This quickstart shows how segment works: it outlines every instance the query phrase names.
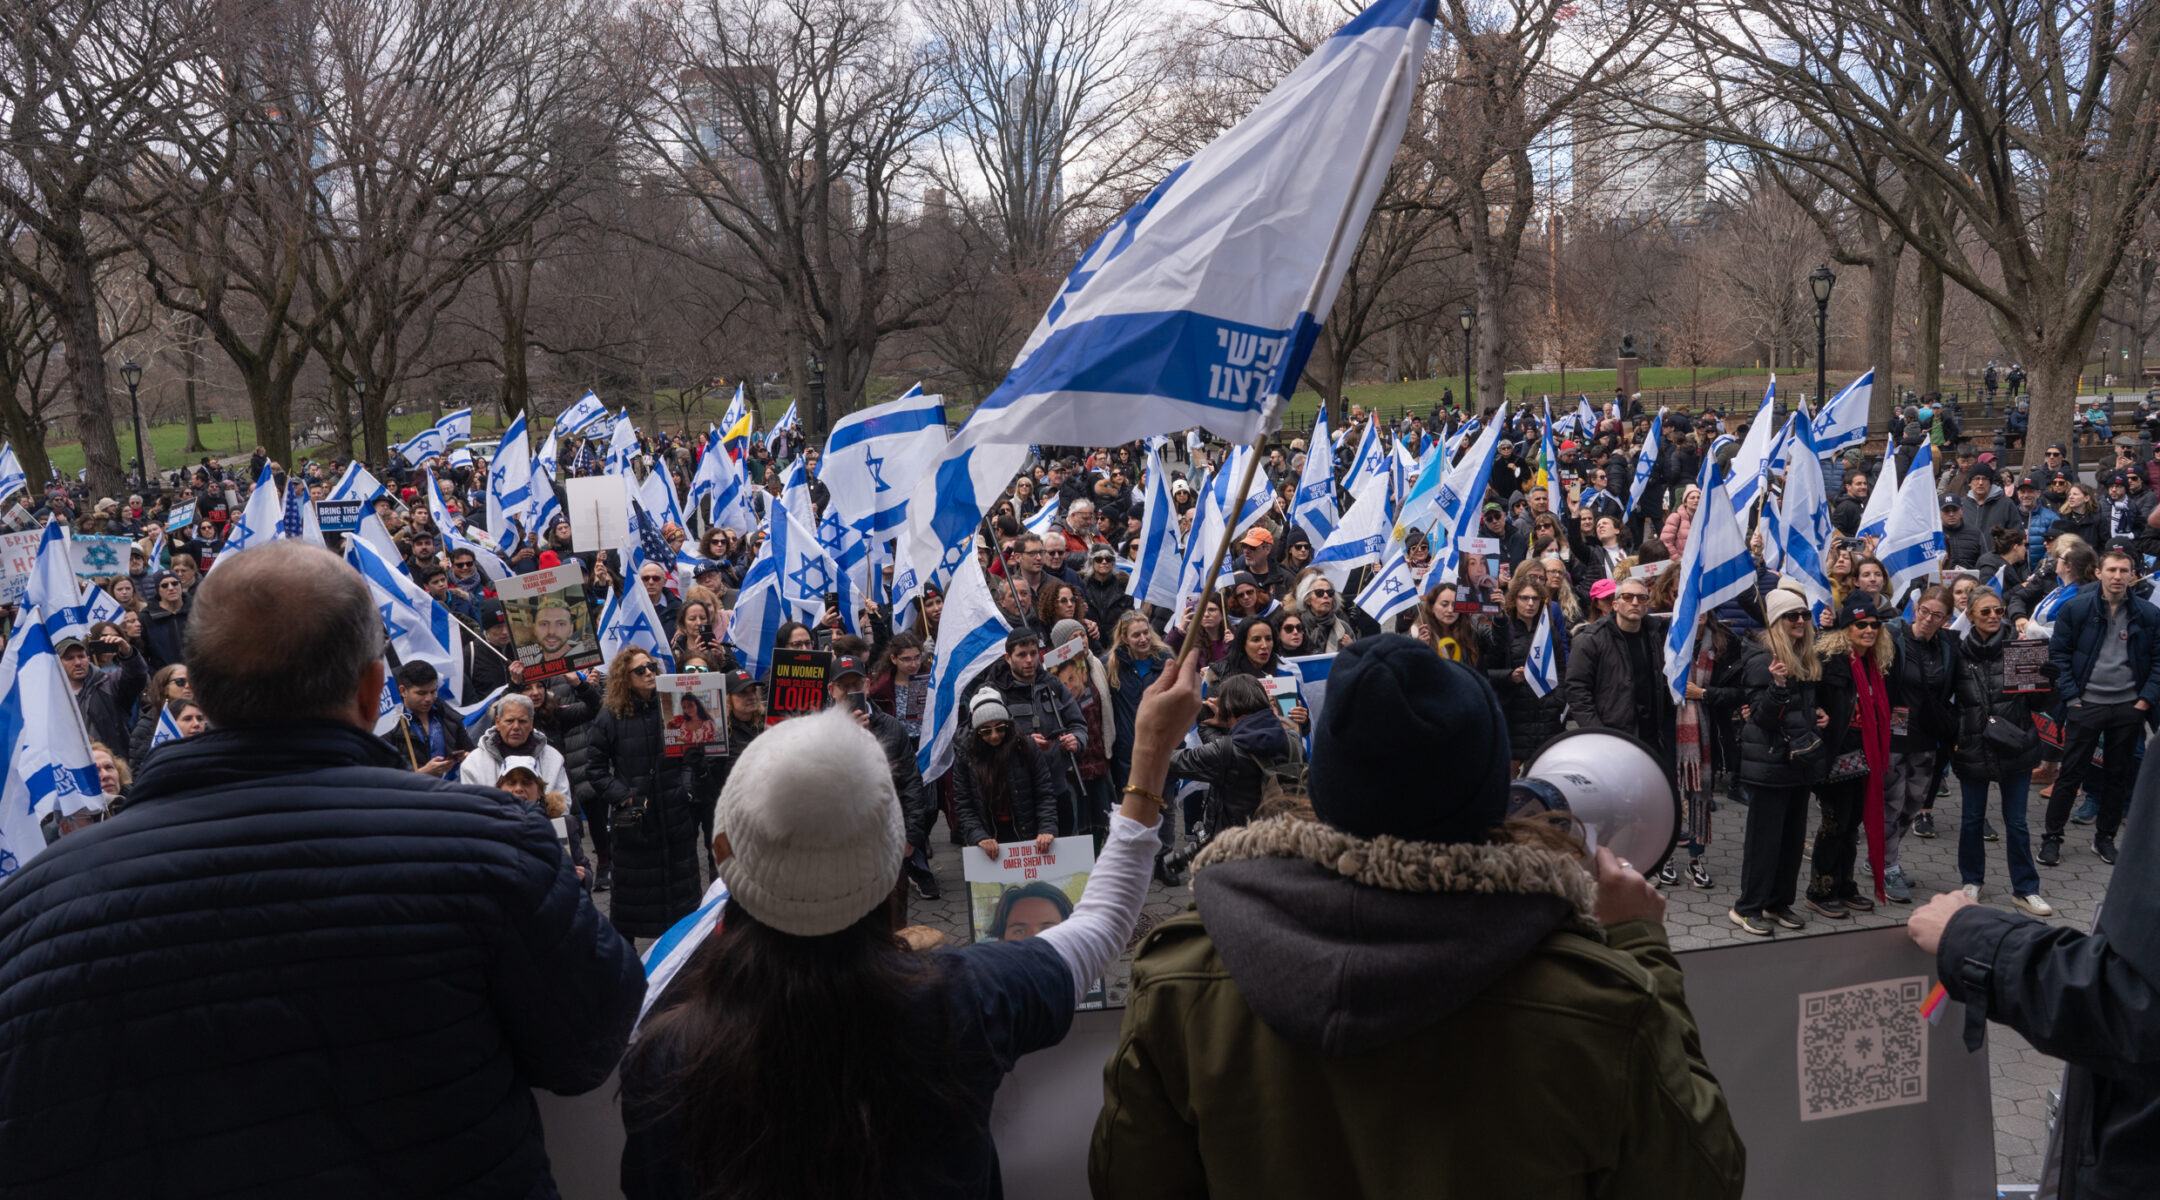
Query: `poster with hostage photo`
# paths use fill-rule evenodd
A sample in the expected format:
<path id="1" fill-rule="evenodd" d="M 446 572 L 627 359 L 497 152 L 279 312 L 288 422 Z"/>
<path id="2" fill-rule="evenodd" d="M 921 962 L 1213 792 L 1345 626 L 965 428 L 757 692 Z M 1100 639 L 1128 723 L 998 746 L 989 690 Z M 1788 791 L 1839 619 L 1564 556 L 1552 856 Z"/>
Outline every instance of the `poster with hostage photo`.
<path id="1" fill-rule="evenodd" d="M 975 942 L 1026 940 L 1067 920 L 1083 893 L 1094 859 L 1093 839 L 1089 836 L 1057 837 L 1045 851 L 1034 840 L 999 845 L 995 859 L 978 846 L 962 847 L 963 875 L 968 887 L 971 928 Z M 1103 1001 L 1103 984 L 1099 979 L 1092 984 L 1082 1007 L 1100 1007 Z"/>
<path id="2" fill-rule="evenodd" d="M 661 712 L 664 754 L 668 757 L 680 757 L 692 746 L 703 747 L 706 755 L 725 755 L 728 747 L 723 690 L 725 677 L 717 673 L 690 672 L 677 674 L 663 674 L 657 677 L 657 697 Z"/>
<path id="3" fill-rule="evenodd" d="M 604 661 L 590 610 L 585 601 L 581 572 L 576 565 L 549 568 L 499 581 L 496 588 L 505 606 L 512 641 L 527 680 L 564 674 L 597 666 Z"/>

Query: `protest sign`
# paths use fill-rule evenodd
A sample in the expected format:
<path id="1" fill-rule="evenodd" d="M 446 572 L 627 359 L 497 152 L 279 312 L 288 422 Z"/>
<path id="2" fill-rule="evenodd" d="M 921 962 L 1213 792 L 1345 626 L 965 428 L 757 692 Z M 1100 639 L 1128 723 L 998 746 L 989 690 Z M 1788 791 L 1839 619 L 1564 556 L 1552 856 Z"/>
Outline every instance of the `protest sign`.
<path id="1" fill-rule="evenodd" d="M 772 653 L 767 724 L 771 726 L 788 717 L 818 712 L 827 706 L 827 682 L 833 658 L 831 652 L 794 650 L 775 648 Z"/>
<path id="2" fill-rule="evenodd" d="M 1260 683 L 1283 717 L 1288 718 L 1300 701 L 1298 680 L 1289 676 L 1272 676 L 1259 679 Z"/>
<path id="3" fill-rule="evenodd" d="M 590 610 L 585 601 L 580 568 L 567 564 L 497 581 L 497 592 L 505 607 L 512 642 L 527 679 L 548 678 L 598 665 L 604 660 Z"/>
<path id="4" fill-rule="evenodd" d="M 74 572 L 78 578 L 100 578 L 128 573 L 133 545 L 129 538 L 104 535 L 77 535 L 70 538 L 70 546 L 73 556 Z"/>
<path id="5" fill-rule="evenodd" d="M 2003 673 L 2002 691 L 2007 694 L 2024 694 L 2050 691 L 2051 685 L 2046 674 L 2049 662 L 2049 641 L 2043 638 L 2014 639 L 2005 644 L 2002 651 Z"/>
<path id="6" fill-rule="evenodd" d="M 961 848 L 963 875 L 968 887 L 970 928 L 975 942 L 1027 940 L 1068 919 L 1082 894 L 1094 860 L 1093 838 L 1084 835 L 1056 838 L 1048 851 L 1039 851 L 1034 840 L 999 845 L 997 857 L 993 859 L 978 845 Z M 1101 1008 L 1105 1003 L 1104 982 L 1096 979 L 1081 1002 L 1083 1008 Z"/>
<path id="7" fill-rule="evenodd" d="M 346 500 L 324 500 L 316 503 L 319 528 L 324 532 L 352 532 L 370 507 L 369 501 L 358 499 Z"/>
<path id="8" fill-rule="evenodd" d="M 727 753 L 727 729 L 723 694 L 724 676 L 712 671 L 658 675 L 657 683 L 662 725 L 664 754 L 668 757 L 680 757 L 692 746 L 701 746 L 708 755 Z"/>
<path id="9" fill-rule="evenodd" d="M 34 529 L 0 534 L 0 604 L 19 605 L 24 600 L 28 579 L 34 567 L 39 545 L 42 540 L 42 531 Z"/>
<path id="10" fill-rule="evenodd" d="M 168 511 L 164 524 L 167 531 L 173 533 L 184 532 L 194 524 L 196 519 L 197 502 L 192 500 L 172 505 Z"/>
<path id="11" fill-rule="evenodd" d="M 29 530 L 37 523 L 32 513 L 19 502 L 8 508 L 4 520 L 10 530 Z"/>
<path id="12" fill-rule="evenodd" d="M 1290 657 L 1283 660 L 1286 665 L 1297 673 L 1300 698 L 1308 713 L 1308 720 L 1311 725 L 1317 725 L 1326 695 L 1328 677 L 1336 654 Z"/>
<path id="13" fill-rule="evenodd" d="M 596 552 L 608 549 L 624 549 L 630 545 L 628 507 L 621 480 L 613 475 L 568 478 L 562 482 L 566 492 L 565 513 L 571 525 L 574 548 L 581 552 Z"/>
<path id="14" fill-rule="evenodd" d="M 1045 652 L 1042 661 L 1042 667 L 1047 670 L 1053 670 L 1069 661 L 1087 649 L 1087 643 L 1085 637 L 1075 636 L 1058 646 Z"/>

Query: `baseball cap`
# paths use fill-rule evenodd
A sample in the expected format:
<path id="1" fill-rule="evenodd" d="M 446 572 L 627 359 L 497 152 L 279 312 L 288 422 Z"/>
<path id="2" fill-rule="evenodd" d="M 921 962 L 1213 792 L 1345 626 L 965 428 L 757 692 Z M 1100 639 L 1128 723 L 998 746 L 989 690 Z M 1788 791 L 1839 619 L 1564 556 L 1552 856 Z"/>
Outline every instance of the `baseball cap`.
<path id="1" fill-rule="evenodd" d="M 1961 502 L 1956 495 L 1944 494 L 1939 499 L 1939 509 L 1947 511 L 1961 508 Z"/>
<path id="2" fill-rule="evenodd" d="M 1244 545 L 1253 546 L 1271 546 L 1274 540 L 1272 534 L 1265 528 L 1256 526 L 1248 532 L 1242 540 Z"/>
<path id="3" fill-rule="evenodd" d="M 724 675 L 725 692 L 728 696 L 750 692 L 761 685 L 757 679 L 746 671 L 738 670 Z"/>
<path id="4" fill-rule="evenodd" d="M 1617 591 L 1617 585 L 1614 580 L 1608 578 L 1595 581 L 1590 588 L 1590 596 L 1593 600 L 1613 598 Z"/>
<path id="5" fill-rule="evenodd" d="M 850 675 L 867 676 L 866 668 L 862 660 L 851 656 L 835 658 L 828 676 L 828 680 L 835 681 Z"/>

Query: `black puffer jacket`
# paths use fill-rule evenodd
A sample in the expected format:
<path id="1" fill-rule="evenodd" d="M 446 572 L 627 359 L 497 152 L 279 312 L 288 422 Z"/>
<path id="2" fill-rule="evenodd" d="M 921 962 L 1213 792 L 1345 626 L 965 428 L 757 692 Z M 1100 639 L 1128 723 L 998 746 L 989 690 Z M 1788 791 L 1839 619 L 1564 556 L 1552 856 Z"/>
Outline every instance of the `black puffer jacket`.
<path id="1" fill-rule="evenodd" d="M 904 723 L 874 707 L 869 715 L 868 729 L 877 740 L 886 758 L 903 816 L 903 822 L 908 844 L 929 853 L 929 833 L 937 812 L 936 800 L 928 797 L 917 763 L 915 738 L 910 737 Z"/>
<path id="2" fill-rule="evenodd" d="M 1823 778 L 1828 759 L 1823 752 L 1820 731 L 1815 730 L 1817 683 L 1793 678 L 1779 684 L 1770 673 L 1773 656 L 1766 651 L 1748 660 L 1744 680 L 1749 714 L 1741 726 L 1739 778 L 1749 785 L 1782 788 L 1806 788 Z M 1807 744 L 1807 733 L 1814 733 L 1814 749 L 1796 756 L 1792 747 L 1796 738 Z"/>
<path id="3" fill-rule="evenodd" d="M 1895 656 L 1886 677 L 1889 704 L 1906 709 L 1905 736 L 1892 735 L 1891 750 L 1927 750 L 1952 740 L 1958 733 L 1959 719 L 1950 706 L 1959 675 L 1958 635 L 1942 629 L 1923 643 L 1904 620 L 1896 620 L 1885 631 L 1892 636 Z"/>
<path id="4" fill-rule="evenodd" d="M 143 650 L 151 671 L 183 661 L 185 626 L 191 614 L 191 603 L 184 603 L 179 613 L 169 612 L 153 602 L 141 610 L 140 616 L 143 628 Z"/>
<path id="5" fill-rule="evenodd" d="M 1011 820 L 1022 839 L 1058 831 L 1059 790 L 1049 772 L 1049 756 L 1036 751 L 1030 742 L 1015 744 L 1008 765 L 1007 786 Z M 961 740 L 969 752 L 956 751 L 950 771 L 953 782 L 954 807 L 964 844 L 973 844 L 996 837 L 996 821 L 991 806 L 995 798 L 984 796 L 971 755 L 977 746 L 971 734 Z"/>
<path id="6" fill-rule="evenodd" d="M 565 676 L 551 679 L 547 686 L 555 702 L 554 711 L 536 718 L 536 727 L 546 734 L 550 743 L 563 751 L 566 771 L 572 786 L 571 800 L 590 821 L 604 817 L 604 810 L 594 805 L 595 796 L 588 773 L 592 721 L 600 706 L 600 691 L 590 683 L 578 683 Z"/>
<path id="7" fill-rule="evenodd" d="M 2007 624 L 1993 638 L 1984 637 L 1976 631 L 1967 632 L 1960 649 L 1954 714 L 1957 724 L 1952 764 L 1961 780 L 2002 781 L 2033 770 L 2042 758 L 2042 744 L 2032 717 L 2048 707 L 2053 691 L 2015 694 L 2003 693 L 2003 646 L 2013 638 Z M 1988 736 L 1991 723 L 1995 725 L 1995 737 Z"/>
<path id="8" fill-rule="evenodd" d="M 696 908 L 703 890 L 699 866 L 699 823 L 695 804 L 688 790 L 683 758 L 665 757 L 658 703 L 650 698 L 633 702 L 631 714 L 620 718 L 603 706 L 592 725 L 587 772 L 599 805 L 610 808 L 634 797 L 647 801 L 642 823 L 613 822 L 611 826 L 614 890 L 610 916 L 618 930 L 630 937 L 656 937 Z"/>
<path id="9" fill-rule="evenodd" d="M 1208 724 L 1199 727 L 1203 745 L 1196 749 L 1181 749 L 1171 756 L 1170 773 L 1173 777 L 1208 783 L 1206 819 L 1211 831 L 1249 823 L 1262 800 L 1265 783 L 1270 774 L 1286 771 L 1296 764 L 1303 742 L 1290 736 L 1288 728 L 1272 706 L 1238 719 L 1228 731 Z"/>
<path id="10" fill-rule="evenodd" d="M 217 731 L 163 747 L 133 784 L 131 805 L 113 819 L 59 841 L 0 887 L 0 1194 L 135 1196 L 150 1191 L 326 1197 L 554 1195 L 531 1086 L 575 1094 L 600 1085 L 618 1061 L 644 990 L 634 954 L 587 899 L 542 812 L 496 791 L 416 776 L 368 732 L 329 721 L 270 729 Z"/>
<path id="11" fill-rule="evenodd" d="M 1499 698 L 1509 734 L 1510 758 L 1527 762 L 1539 748 L 1564 729 L 1565 689 L 1559 686 L 1540 698 L 1527 682 L 1514 679 L 1514 670 L 1525 667 L 1537 626 L 1525 624 L 1518 616 L 1512 614 L 1496 620 L 1481 649 L 1481 665 Z M 1557 631 L 1560 623 L 1557 619 L 1554 643 L 1556 677 L 1564 677 L 1566 658 L 1566 633 Z"/>
<path id="12" fill-rule="evenodd" d="M 117 659 L 109 670 L 93 667 L 78 698 L 90 736 L 117 754 L 125 754 L 130 746 L 132 729 L 129 713 L 144 691 L 148 680 L 144 654 L 132 652 Z"/>

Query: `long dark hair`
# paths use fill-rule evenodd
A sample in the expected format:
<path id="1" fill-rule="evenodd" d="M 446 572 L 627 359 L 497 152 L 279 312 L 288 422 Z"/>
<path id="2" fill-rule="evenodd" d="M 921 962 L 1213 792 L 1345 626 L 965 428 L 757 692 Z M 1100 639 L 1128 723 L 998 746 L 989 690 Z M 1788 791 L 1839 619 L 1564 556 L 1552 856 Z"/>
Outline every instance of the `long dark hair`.
<path id="1" fill-rule="evenodd" d="M 1011 727 L 1002 744 L 994 747 L 983 742 L 973 729 L 965 741 L 971 768 L 974 772 L 979 791 L 987 812 L 1000 801 L 1010 799 L 1009 781 L 1016 756 L 1023 768 L 1030 767 L 1035 751 L 1029 739 L 1021 733 L 1017 725 L 1008 721 Z"/>
<path id="2" fill-rule="evenodd" d="M 923 995 L 942 990 L 946 976 L 940 957 L 911 955 L 896 942 L 888 906 L 881 904 L 848 928 L 819 938 L 784 934 L 733 903 L 708 943 L 699 949 L 629 1055 L 625 1076 L 649 1079 L 660 1100 L 625 1116 L 638 1127 L 675 1113 L 683 1163 L 701 1196 L 867 1198 L 889 1194 L 900 1173 L 940 1159 L 930 1147 L 957 1120 L 971 1120 L 947 1003 Z M 668 1061 L 681 1064 L 666 1075 L 654 1075 Z"/>
<path id="3" fill-rule="evenodd" d="M 1238 623 L 1230 650 L 1219 667 L 1219 677 L 1224 678 L 1234 675 L 1273 676 L 1279 666 L 1281 657 L 1279 647 L 1272 640 L 1268 661 L 1255 663 L 1246 653 L 1247 638 L 1251 632 L 1260 627 L 1268 628 L 1272 639 L 1276 632 L 1273 622 L 1265 615 L 1253 615 Z"/>

